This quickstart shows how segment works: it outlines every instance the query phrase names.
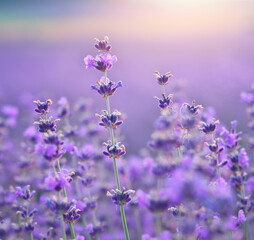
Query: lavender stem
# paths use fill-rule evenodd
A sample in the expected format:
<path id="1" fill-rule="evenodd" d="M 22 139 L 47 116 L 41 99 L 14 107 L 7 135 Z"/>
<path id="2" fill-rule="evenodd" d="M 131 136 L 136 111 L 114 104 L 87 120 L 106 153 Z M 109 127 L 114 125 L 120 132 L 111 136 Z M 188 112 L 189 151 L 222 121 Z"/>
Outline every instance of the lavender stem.
<path id="1" fill-rule="evenodd" d="M 66 240 L 67 240 L 66 235 L 64 223 L 62 212 L 60 212 L 60 216 L 61 224 L 63 239 Z M 54 162 L 52 162 L 52 166 L 54 173 L 54 174 L 57 178 L 57 174 L 58 175 L 55 167 Z M 61 194 L 60 192 L 56 192 L 58 193 L 58 201 L 60 205 L 61 203 Z"/>
<path id="2" fill-rule="evenodd" d="M 73 224 L 71 221 L 69 224 L 71 233 L 72 239 L 76 240 L 75 232 L 74 229 Z M 65 188 L 63 188 L 63 193 L 64 197 L 66 200 L 66 201 L 68 200 L 67 193 Z M 58 158 L 57 161 L 57 166 L 59 173 L 61 170 L 61 168 L 60 163 Z"/>
<path id="3" fill-rule="evenodd" d="M 124 228 L 125 238 L 127 240 L 129 240 L 129 236 L 127 224 L 125 214 L 123 205 L 120 205 L 121 215 L 123 227 Z M 121 191 L 119 176 L 117 166 L 116 159 L 115 157 L 113 158 L 114 168 L 115 176 L 117 184 L 117 188 Z M 113 131 L 113 127 L 111 126 L 110 125 L 110 130 L 111 142 L 113 146 L 115 143 L 114 135 Z M 111 114 L 110 107 L 109 97 L 110 96 L 106 95 L 106 102 L 108 114 L 109 115 Z M 107 71 L 105 71 L 105 83 L 107 80 Z"/>

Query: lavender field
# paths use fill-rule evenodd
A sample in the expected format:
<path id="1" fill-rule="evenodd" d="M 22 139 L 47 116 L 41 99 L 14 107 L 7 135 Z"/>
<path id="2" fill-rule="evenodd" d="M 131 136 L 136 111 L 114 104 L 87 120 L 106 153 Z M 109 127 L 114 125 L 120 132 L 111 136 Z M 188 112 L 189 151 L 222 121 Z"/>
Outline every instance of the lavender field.
<path id="1" fill-rule="evenodd" d="M 254 240 L 254 104 L 254 57 L 253 2 L 197 0 L 167 1 L 95 1 L 71 2 L 65 1 L 39 2 L 1 1 L 0 6 L 0 70 L 0 240 L 192 240 Z"/>

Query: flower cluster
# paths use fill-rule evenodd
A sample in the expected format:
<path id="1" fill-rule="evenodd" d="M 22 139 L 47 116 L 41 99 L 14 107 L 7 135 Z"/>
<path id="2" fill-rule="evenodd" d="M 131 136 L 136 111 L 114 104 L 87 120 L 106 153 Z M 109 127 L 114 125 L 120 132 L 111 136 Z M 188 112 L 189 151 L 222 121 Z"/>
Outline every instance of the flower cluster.
<path id="1" fill-rule="evenodd" d="M 101 115 L 97 114 L 97 118 L 98 116 L 101 120 L 102 121 L 98 124 L 101 126 L 104 126 L 106 128 L 113 127 L 115 128 L 123 123 L 124 122 L 120 120 L 121 113 L 120 112 L 116 110 L 109 115 L 107 111 L 105 110 L 103 110 Z"/>
<path id="2" fill-rule="evenodd" d="M 113 82 L 108 80 L 102 80 L 106 78 L 102 77 L 103 78 L 99 81 L 97 81 L 97 85 L 92 85 L 91 87 L 92 89 L 97 91 L 98 93 L 104 97 L 108 96 L 112 96 L 113 94 L 117 89 L 117 88 L 122 87 L 122 82 L 120 81 L 116 83 Z"/>
<path id="3" fill-rule="evenodd" d="M 104 143 L 105 147 L 106 145 L 107 151 L 105 151 L 102 153 L 110 158 L 117 158 L 117 159 L 119 158 L 126 153 L 125 148 L 125 146 L 119 142 L 118 142 L 114 144 L 113 145 L 111 141 L 107 142 L 109 143 Z"/>
<path id="4" fill-rule="evenodd" d="M 121 205 L 128 204 L 131 200 L 131 195 L 135 193 L 135 191 L 133 190 L 125 190 L 125 188 L 123 188 L 121 192 L 119 189 L 112 190 L 107 192 L 107 196 L 112 198 L 113 203 L 117 205 Z"/>

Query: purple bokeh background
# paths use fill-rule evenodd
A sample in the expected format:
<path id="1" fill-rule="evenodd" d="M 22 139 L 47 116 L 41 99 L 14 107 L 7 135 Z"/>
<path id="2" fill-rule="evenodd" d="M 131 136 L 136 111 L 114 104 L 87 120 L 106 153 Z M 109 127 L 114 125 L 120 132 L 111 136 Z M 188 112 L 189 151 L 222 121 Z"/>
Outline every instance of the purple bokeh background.
<path id="1" fill-rule="evenodd" d="M 116 108 L 127 115 L 123 128 L 123 133 L 126 137 L 126 144 L 133 153 L 144 147 L 152 131 L 153 122 L 158 114 L 157 101 L 152 97 L 161 95 L 161 88 L 156 83 L 153 72 L 157 70 L 162 73 L 169 71 L 173 73 L 172 84 L 166 91 L 172 90 L 172 85 L 185 85 L 180 95 L 187 101 L 194 99 L 205 107 L 211 106 L 215 108 L 219 119 L 228 126 L 232 119 L 237 119 L 242 130 L 246 130 L 247 118 L 245 114 L 245 107 L 240 101 L 240 91 L 248 90 L 254 78 L 254 5 L 253 1 L 241 1 L 211 0 L 171 1 L 44 1 L 40 2 L 32 1 L 1 1 L 0 6 L 0 63 L 1 69 L 0 73 L 1 103 L 19 104 L 21 96 L 26 93 L 53 99 L 55 103 L 60 96 L 67 96 L 72 103 L 82 97 L 93 97 L 95 106 L 95 111 L 99 112 L 104 103 L 100 96 L 90 90 L 90 86 L 103 75 L 93 70 L 86 70 L 82 59 L 88 54 L 95 55 L 96 51 L 93 47 L 93 37 L 102 38 L 107 34 L 110 38 L 113 48 L 112 52 L 118 56 L 118 62 L 109 73 L 109 77 L 114 81 L 122 80 L 124 85 L 112 99 L 112 108 Z"/>

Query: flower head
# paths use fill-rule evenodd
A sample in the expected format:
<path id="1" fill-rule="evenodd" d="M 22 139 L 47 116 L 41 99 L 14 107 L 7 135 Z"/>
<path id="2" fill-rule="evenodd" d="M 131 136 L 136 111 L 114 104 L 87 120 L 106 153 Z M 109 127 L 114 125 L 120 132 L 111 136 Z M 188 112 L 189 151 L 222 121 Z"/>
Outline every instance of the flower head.
<path id="1" fill-rule="evenodd" d="M 67 170 L 63 169 L 57 174 L 59 175 L 55 176 L 53 172 L 49 173 L 49 176 L 45 179 L 45 183 L 46 183 L 48 189 L 58 191 L 60 191 L 65 187 L 70 185 L 68 184 L 72 182 L 72 176 L 71 178 L 72 173 L 69 173 Z"/>
<path id="2" fill-rule="evenodd" d="M 113 66 L 114 62 L 115 64 L 117 60 L 117 58 L 114 54 L 113 57 L 111 54 L 107 53 L 103 53 L 99 55 L 98 55 L 94 58 L 90 55 L 84 58 L 84 61 L 87 69 L 94 67 L 96 69 L 103 72 L 110 70 Z"/>
<path id="3" fill-rule="evenodd" d="M 28 186 L 24 186 L 23 188 L 19 187 L 16 187 L 16 191 L 15 193 L 16 197 L 20 197 L 24 199 L 25 200 L 31 200 L 33 197 L 36 191 L 35 190 L 31 191 L 30 189 L 30 185 L 26 185 Z"/>
<path id="4" fill-rule="evenodd" d="M 121 191 L 118 189 L 112 190 L 107 192 L 107 196 L 112 198 L 114 204 L 119 205 L 128 204 L 131 200 L 131 195 L 135 193 L 135 191 L 133 190 L 125 190 L 125 188 L 124 187 L 122 191 Z"/>
<path id="5" fill-rule="evenodd" d="M 108 143 L 104 143 L 104 144 L 107 148 L 107 151 L 105 151 L 102 153 L 110 158 L 119 158 L 126 153 L 125 151 L 125 147 L 124 145 L 120 145 L 120 142 L 118 142 L 112 145 L 113 144 L 109 141 Z"/>
<path id="6" fill-rule="evenodd" d="M 111 81 L 103 81 L 102 79 L 99 81 L 97 81 L 97 85 L 93 85 L 90 87 L 94 90 L 95 90 L 104 97 L 108 96 L 112 96 L 114 92 L 115 92 L 117 88 L 122 87 L 122 82 L 120 81 L 116 83 L 115 83 Z"/>
<path id="7" fill-rule="evenodd" d="M 106 35 L 104 38 L 104 40 L 100 40 L 96 38 L 95 39 L 95 48 L 98 49 L 99 52 L 110 52 L 111 48 L 110 41 L 109 43 L 109 39 Z"/>
<path id="8" fill-rule="evenodd" d="M 163 85 L 169 84 L 168 83 L 169 78 L 173 76 L 170 72 L 168 72 L 162 75 L 157 71 L 156 70 L 155 75 L 157 79 L 158 84 Z"/>
<path id="9" fill-rule="evenodd" d="M 35 111 L 36 112 L 41 115 L 43 115 L 49 113 L 49 108 L 51 104 L 52 106 L 52 100 L 48 99 L 46 102 L 42 102 L 39 100 L 33 102 L 37 105 L 37 109 L 36 107 Z"/>
<path id="10" fill-rule="evenodd" d="M 52 199 L 47 199 L 46 202 L 45 201 L 47 207 L 53 212 L 58 215 L 58 214 L 67 212 L 69 209 L 75 205 L 75 204 L 72 200 L 71 202 L 63 201 L 61 203 L 57 203 L 59 202 L 54 198 Z"/>
<path id="11" fill-rule="evenodd" d="M 60 119 L 53 120 L 53 118 L 51 117 L 46 119 L 41 118 L 40 117 L 39 122 L 34 122 L 35 125 L 38 125 L 39 128 L 39 132 L 44 133 L 50 132 L 48 131 L 55 132 L 56 130 L 56 122 L 60 121 L 58 120 Z"/>
<path id="12" fill-rule="evenodd" d="M 173 103 L 172 101 L 173 95 L 171 94 L 166 97 L 163 93 L 162 96 L 162 98 L 161 99 L 157 97 L 154 98 L 157 99 L 159 102 L 159 106 L 161 109 L 170 108 Z"/>
<path id="13" fill-rule="evenodd" d="M 212 121 L 209 123 L 202 122 L 201 125 L 201 126 L 200 130 L 204 132 L 206 134 L 211 134 L 215 132 L 216 130 L 216 125 L 218 125 L 220 123 L 218 119 L 216 122 L 213 118 Z"/>
<path id="14" fill-rule="evenodd" d="M 105 110 L 103 110 L 102 113 L 102 115 L 96 115 L 101 118 L 101 122 L 99 124 L 100 126 L 104 126 L 105 128 L 112 127 L 116 128 L 118 126 L 122 124 L 122 121 L 119 121 L 119 119 L 121 115 L 121 113 L 116 110 L 109 115 L 107 111 Z"/>
<path id="15" fill-rule="evenodd" d="M 63 215 L 63 216 L 65 223 L 69 223 L 71 222 L 73 223 L 80 218 L 81 215 L 80 214 L 81 211 L 78 209 L 75 208 L 77 207 L 72 207 L 68 209 Z"/>
<path id="16" fill-rule="evenodd" d="M 198 114 L 198 110 L 202 110 L 203 109 L 202 105 L 196 105 L 196 101 L 194 100 L 193 100 L 191 105 L 187 103 L 184 103 L 181 108 L 180 111 L 181 116 L 185 118 L 193 117 L 194 116 Z"/>
<path id="17" fill-rule="evenodd" d="M 68 101 L 65 97 L 61 97 L 58 102 L 58 117 L 60 118 L 69 117 L 71 115 L 70 110 L 70 106 Z"/>

